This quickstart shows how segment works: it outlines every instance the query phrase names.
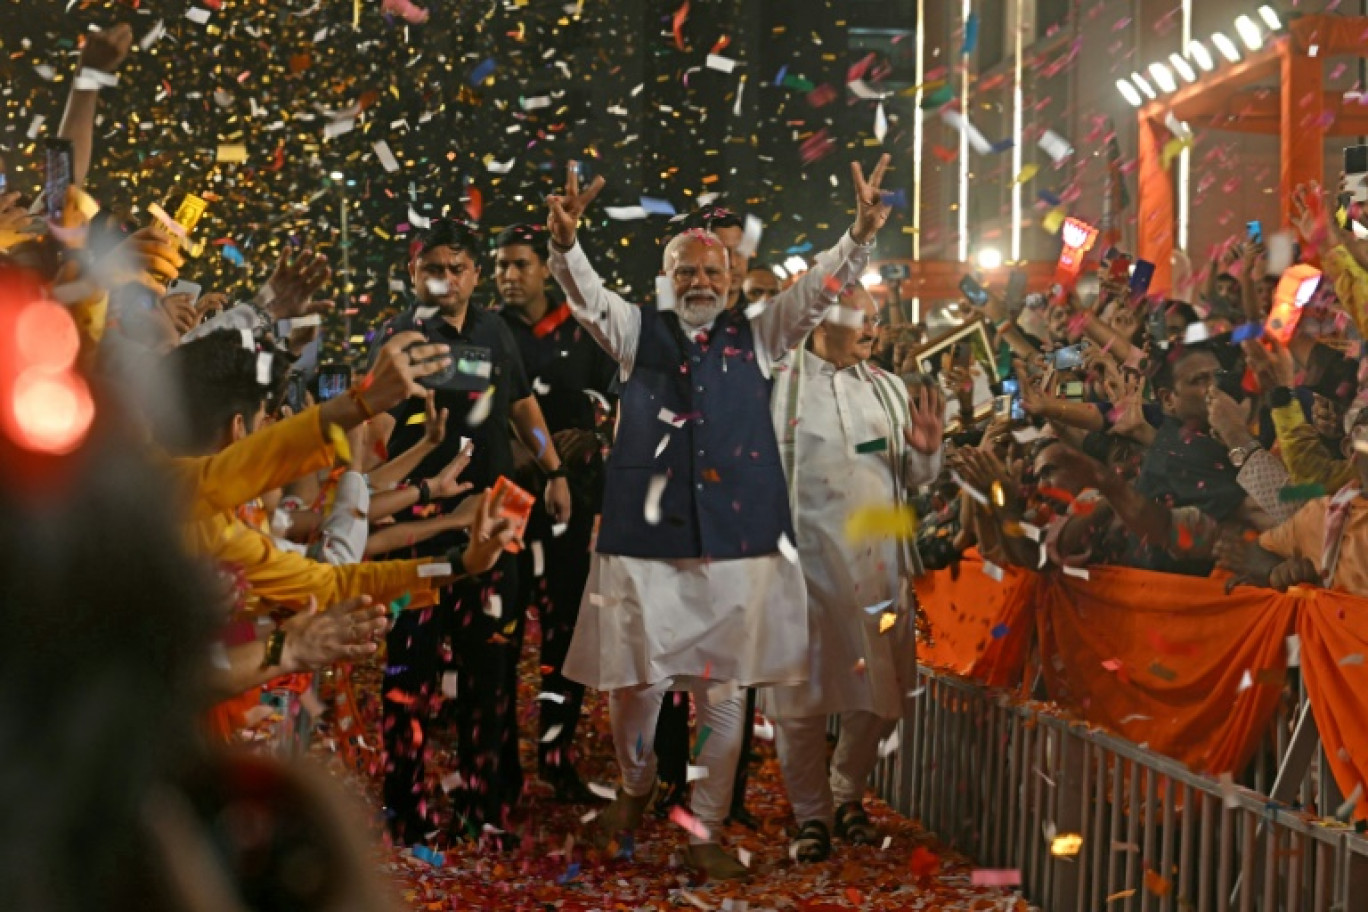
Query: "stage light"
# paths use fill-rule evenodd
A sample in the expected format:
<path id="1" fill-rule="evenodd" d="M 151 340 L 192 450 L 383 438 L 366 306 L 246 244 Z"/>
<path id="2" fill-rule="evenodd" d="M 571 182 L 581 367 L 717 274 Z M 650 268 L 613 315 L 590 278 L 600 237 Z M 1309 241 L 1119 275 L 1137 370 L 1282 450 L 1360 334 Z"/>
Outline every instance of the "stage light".
<path id="1" fill-rule="evenodd" d="M 1003 263 L 1003 256 L 1000 250 L 993 248 L 981 248 L 977 255 L 978 265 L 985 270 L 995 270 L 1001 267 Z"/>
<path id="2" fill-rule="evenodd" d="M 1263 37 L 1258 27 L 1248 15 L 1242 15 L 1235 20 L 1235 28 L 1248 49 L 1252 51 L 1259 50 L 1263 42 Z"/>
<path id="3" fill-rule="evenodd" d="M 1199 41 L 1193 40 L 1188 45 L 1187 52 L 1197 64 L 1204 72 L 1211 72 L 1214 68 L 1214 62 L 1209 52 Z"/>
<path id="4" fill-rule="evenodd" d="M 1180 55 L 1175 53 L 1170 56 L 1170 62 L 1174 70 L 1188 83 L 1196 82 L 1196 74 L 1189 63 Z"/>
<path id="5" fill-rule="evenodd" d="M 1258 8 L 1258 13 L 1264 22 L 1271 31 L 1277 31 L 1282 28 L 1282 24 L 1276 12 L 1269 5 L 1264 5 Z"/>
<path id="6" fill-rule="evenodd" d="M 1157 94 L 1154 89 L 1146 79 L 1137 73 L 1133 73 L 1131 79 L 1134 84 L 1151 100 L 1157 100 Z"/>
<path id="7" fill-rule="evenodd" d="M 1222 55 L 1229 61 L 1233 63 L 1240 61 L 1240 53 L 1237 47 L 1229 38 L 1218 32 L 1213 34 L 1211 39 L 1213 44 Z"/>
<path id="8" fill-rule="evenodd" d="M 1161 63 L 1154 63 L 1150 65 L 1148 72 L 1161 91 L 1165 93 L 1171 93 L 1176 91 L 1177 85 L 1171 72 L 1166 66 Z"/>
<path id="9" fill-rule="evenodd" d="M 1117 80 L 1117 87 L 1119 91 L 1130 105 L 1137 108 L 1143 104 L 1143 100 L 1130 82 L 1124 79 Z"/>

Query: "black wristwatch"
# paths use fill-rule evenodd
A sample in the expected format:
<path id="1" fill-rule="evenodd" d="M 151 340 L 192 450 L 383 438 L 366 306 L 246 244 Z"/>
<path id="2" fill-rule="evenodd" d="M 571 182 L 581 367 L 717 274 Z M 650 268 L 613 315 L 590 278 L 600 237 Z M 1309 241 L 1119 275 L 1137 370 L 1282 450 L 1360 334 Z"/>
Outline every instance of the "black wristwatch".
<path id="1" fill-rule="evenodd" d="M 568 477 L 568 473 L 563 463 L 561 466 L 554 470 L 545 470 L 548 479 L 551 480 Z"/>

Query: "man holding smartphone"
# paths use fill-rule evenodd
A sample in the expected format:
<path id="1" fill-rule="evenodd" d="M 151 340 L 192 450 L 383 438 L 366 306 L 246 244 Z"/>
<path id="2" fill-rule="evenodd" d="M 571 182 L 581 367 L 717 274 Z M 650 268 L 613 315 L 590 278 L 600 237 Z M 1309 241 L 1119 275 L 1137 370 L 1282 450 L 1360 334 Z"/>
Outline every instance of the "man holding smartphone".
<path id="1" fill-rule="evenodd" d="M 500 848 L 511 838 L 506 833 L 508 811 L 522 793 L 522 774 L 518 759 L 516 696 L 518 648 L 521 638 L 518 562 L 514 554 L 505 554 L 485 585 L 457 586 L 445 591 L 437 612 L 402 614 L 388 637 L 389 662 L 383 687 L 386 758 L 384 796 L 392 832 L 406 844 L 421 841 L 429 825 L 422 815 L 424 724 L 445 699 L 454 701 L 460 743 L 452 825 L 453 835 L 476 837 L 489 834 Z M 512 479 L 514 467 L 510 425 L 550 478 L 545 494 L 552 521 L 566 523 L 571 517 L 570 496 L 563 469 L 508 326 L 502 319 L 470 300 L 479 280 L 483 243 L 473 226 L 450 219 L 435 219 L 411 244 L 410 275 L 414 285 L 415 306 L 384 325 L 373 346 L 376 353 L 393 334 L 414 329 L 450 348 L 452 366 L 434 386 L 440 419 L 447 423 L 446 439 L 415 469 L 411 481 L 430 477 L 457 454 L 465 437 L 474 441 L 474 453 L 464 478 L 478 490 L 491 488 L 500 475 Z M 406 402 L 391 412 L 396 422 L 389 451 L 399 453 L 425 436 L 422 403 Z M 437 536 L 419 549 L 439 551 L 452 545 L 447 536 Z M 443 649 L 449 637 L 452 671 L 444 675 Z"/>

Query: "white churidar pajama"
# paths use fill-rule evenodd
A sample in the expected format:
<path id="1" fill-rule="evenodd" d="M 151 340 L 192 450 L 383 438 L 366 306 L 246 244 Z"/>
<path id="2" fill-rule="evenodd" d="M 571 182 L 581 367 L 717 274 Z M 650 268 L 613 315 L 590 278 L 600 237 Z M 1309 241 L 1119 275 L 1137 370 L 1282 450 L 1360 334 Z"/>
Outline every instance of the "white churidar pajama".
<path id="1" fill-rule="evenodd" d="M 742 732 L 743 699 L 731 696 L 710 704 L 707 695 L 720 685 L 731 688 L 803 682 L 808 672 L 808 628 L 802 570 L 780 553 L 726 561 L 644 559 L 595 553 L 577 625 L 564 667 L 566 677 L 611 693 L 613 735 L 627 793 L 642 795 L 655 779 L 654 732 L 661 701 L 667 689 L 696 691 L 700 725 L 710 729 L 698 762 L 709 774 L 695 783 L 691 800 L 693 813 L 712 835 L 718 833 L 730 801 Z M 757 363 L 764 377 L 772 377 L 772 365 L 806 337 L 836 300 L 838 290 L 863 274 L 870 250 L 855 243 L 847 231 L 835 247 L 818 256 L 813 269 L 751 317 Z M 549 266 L 577 320 L 619 364 L 624 383 L 632 374 L 641 328 L 641 310 L 606 288 L 578 244 L 567 252 L 552 247 Z"/>

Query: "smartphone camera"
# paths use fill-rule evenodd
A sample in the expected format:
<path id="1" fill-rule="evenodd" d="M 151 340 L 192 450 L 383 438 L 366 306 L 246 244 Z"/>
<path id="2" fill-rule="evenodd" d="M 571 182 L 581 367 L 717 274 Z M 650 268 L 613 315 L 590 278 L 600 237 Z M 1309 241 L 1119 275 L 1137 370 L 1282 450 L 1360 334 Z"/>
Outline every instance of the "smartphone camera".
<path id="1" fill-rule="evenodd" d="M 350 388 L 352 375 L 350 367 L 345 365 L 324 365 L 320 367 L 318 378 L 319 384 L 319 401 L 326 401 L 344 393 Z"/>
<path id="2" fill-rule="evenodd" d="M 1080 367 L 1084 364 L 1082 353 L 1082 345 L 1080 344 L 1058 349 L 1051 353 L 1051 362 L 1057 370 L 1072 370 Z"/>

